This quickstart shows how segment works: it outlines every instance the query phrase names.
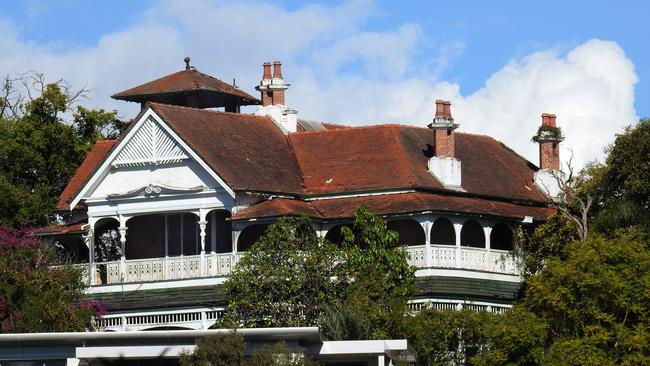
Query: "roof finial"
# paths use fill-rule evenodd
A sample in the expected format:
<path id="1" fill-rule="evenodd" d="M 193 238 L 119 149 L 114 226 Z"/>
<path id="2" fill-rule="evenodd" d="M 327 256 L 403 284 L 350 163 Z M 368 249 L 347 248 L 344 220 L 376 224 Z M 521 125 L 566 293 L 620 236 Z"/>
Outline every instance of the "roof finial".
<path id="1" fill-rule="evenodd" d="M 191 60 L 189 56 L 186 56 L 184 59 L 185 65 L 186 63 L 185 70 L 190 70 L 191 68 L 190 64 L 190 60 Z"/>

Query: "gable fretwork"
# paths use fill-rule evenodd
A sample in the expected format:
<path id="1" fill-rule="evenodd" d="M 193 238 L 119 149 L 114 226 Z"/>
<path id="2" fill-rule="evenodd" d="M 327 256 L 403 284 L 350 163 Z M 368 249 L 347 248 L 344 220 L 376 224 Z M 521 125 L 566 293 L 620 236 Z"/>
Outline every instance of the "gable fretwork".
<path id="1" fill-rule="evenodd" d="M 189 157 L 167 132 L 162 129 L 155 121 L 150 118 L 144 122 L 144 123 L 112 163 L 112 166 L 119 167 L 157 165 L 177 163 L 189 158 Z"/>

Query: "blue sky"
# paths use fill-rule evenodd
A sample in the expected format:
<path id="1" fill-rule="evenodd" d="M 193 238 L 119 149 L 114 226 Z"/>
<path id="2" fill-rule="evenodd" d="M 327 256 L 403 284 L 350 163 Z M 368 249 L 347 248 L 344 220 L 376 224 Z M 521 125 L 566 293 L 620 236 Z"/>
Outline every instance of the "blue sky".
<path id="1" fill-rule="evenodd" d="M 567 136 L 567 142 L 581 162 L 602 157 L 602 149 L 619 129 L 639 117 L 650 116 L 650 29 L 646 26 L 650 3 L 646 1 L 346 1 L 317 3 L 292 1 L 226 3 L 215 1 L 84 1 L 78 0 L 13 2 L 0 0 L 0 43 L 9 45 L 0 57 L 0 73 L 18 73 L 34 67 L 53 79 L 64 77 L 74 83 L 87 84 L 95 90 L 90 105 L 118 110 L 126 118 L 135 112 L 134 105 L 117 104 L 106 97 L 112 93 L 181 68 L 183 55 L 190 55 L 200 69 L 225 80 L 237 77 L 241 86 L 253 94 L 262 61 L 280 58 L 285 62 L 285 74 L 295 86 L 287 101 L 307 117 L 354 123 L 397 122 L 424 125 L 432 108 L 427 104 L 438 96 L 453 100 L 455 116 L 467 119 L 461 130 L 489 134 L 505 142 L 535 162 L 535 148 L 528 142 L 540 112 L 557 112 L 564 131 L 592 139 L 590 144 Z M 522 94 L 521 88 L 538 88 L 545 92 Z M 557 80 L 557 96 L 552 94 Z"/>

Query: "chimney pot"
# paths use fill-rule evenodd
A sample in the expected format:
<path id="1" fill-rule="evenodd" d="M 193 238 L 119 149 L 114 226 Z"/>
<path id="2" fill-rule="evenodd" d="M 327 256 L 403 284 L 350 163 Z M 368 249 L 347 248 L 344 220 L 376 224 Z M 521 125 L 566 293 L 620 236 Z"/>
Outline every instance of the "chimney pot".
<path id="1" fill-rule="evenodd" d="M 445 101 L 443 102 L 444 110 L 444 117 L 452 119 L 451 110 L 451 102 L 449 101 Z"/>
<path id="2" fill-rule="evenodd" d="M 435 101 L 436 107 L 435 117 L 443 117 L 444 115 L 444 109 L 443 100 L 437 100 Z"/>
<path id="3" fill-rule="evenodd" d="M 281 62 L 279 61 L 274 61 L 273 66 L 274 66 L 273 75 L 274 78 L 278 78 L 282 79 L 283 78 L 281 68 Z"/>
<path id="4" fill-rule="evenodd" d="M 268 80 L 266 79 L 271 79 L 271 63 L 269 62 L 264 62 L 263 65 L 263 79 Z"/>

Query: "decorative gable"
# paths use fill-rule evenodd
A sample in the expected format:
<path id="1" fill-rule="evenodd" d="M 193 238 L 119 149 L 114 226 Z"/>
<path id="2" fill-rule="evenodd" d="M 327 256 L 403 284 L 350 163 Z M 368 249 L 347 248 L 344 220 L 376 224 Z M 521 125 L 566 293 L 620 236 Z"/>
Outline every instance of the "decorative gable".
<path id="1" fill-rule="evenodd" d="M 129 142 L 120 152 L 111 165 L 114 167 L 130 167 L 152 165 L 160 165 L 177 163 L 190 158 L 171 136 L 152 118 L 148 118 L 134 135 Z"/>

